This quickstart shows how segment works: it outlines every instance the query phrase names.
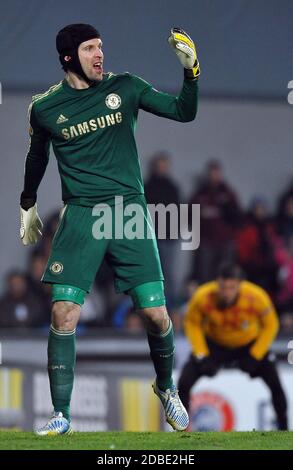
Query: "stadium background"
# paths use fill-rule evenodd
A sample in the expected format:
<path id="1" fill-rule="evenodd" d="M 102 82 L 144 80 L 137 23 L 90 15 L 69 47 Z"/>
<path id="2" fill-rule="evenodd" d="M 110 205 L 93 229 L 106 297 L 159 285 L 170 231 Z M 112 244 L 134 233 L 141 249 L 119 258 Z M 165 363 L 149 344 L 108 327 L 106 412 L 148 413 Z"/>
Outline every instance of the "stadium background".
<path id="1" fill-rule="evenodd" d="M 216 158 L 222 165 L 225 179 L 237 194 L 242 211 L 247 210 L 253 197 L 266 202 L 272 215 L 277 215 L 279 199 L 289 189 L 293 179 L 291 156 L 292 142 L 292 108 L 288 101 L 288 84 L 293 78 L 293 64 L 291 51 L 293 7 L 291 0 L 258 0 L 254 2 L 247 0 L 184 0 L 179 4 L 174 0 L 124 1 L 64 0 L 60 2 L 49 0 L 42 5 L 36 0 L 25 2 L 13 0 L 2 7 L 0 20 L 1 82 L 0 128 L 1 158 L 0 186 L 1 242 L 0 275 L 2 300 L 5 295 L 7 273 L 17 270 L 31 274 L 29 264 L 33 251 L 23 247 L 19 241 L 18 207 L 23 175 L 23 164 L 28 142 L 26 114 L 31 95 L 44 91 L 63 77 L 55 49 L 55 34 L 63 25 L 73 22 L 91 22 L 100 30 L 104 44 L 105 69 L 118 73 L 125 70 L 143 77 L 159 89 L 176 93 L 181 85 L 182 71 L 165 40 L 172 25 L 182 26 L 196 40 L 202 71 L 198 120 L 184 126 L 140 112 L 137 139 L 144 174 L 147 180 L 150 160 L 157 151 L 168 152 L 172 157 L 171 176 L 181 190 L 181 202 L 187 202 L 196 187 L 196 182 L 209 161 Z M 153 374 L 148 358 L 146 341 L 132 315 L 123 323 L 123 313 L 131 308 L 124 299 L 114 297 L 106 274 L 104 283 L 97 285 L 80 328 L 78 354 L 79 361 L 74 414 L 77 429 L 102 429 L 155 430 L 160 426 L 159 406 L 150 392 L 149 382 Z M 16 304 L 16 325 L 9 327 L 1 320 L 3 313 L 0 308 L 2 363 L 0 367 L 0 427 L 30 428 L 48 415 L 50 408 L 45 372 L 46 332 L 49 319 L 43 318 L 33 329 L 26 325 L 27 306 Z M 194 400 L 195 425 L 202 429 L 270 429 L 273 425 L 268 393 L 259 381 L 248 381 L 245 375 L 235 371 L 222 371 L 217 378 L 200 382 Z M 179 327 L 186 297 L 183 293 L 190 271 L 191 255 L 187 252 L 179 252 L 173 275 L 178 297 L 173 309 L 174 321 L 178 320 L 177 367 L 179 371 L 187 352 L 187 345 Z M 40 214 L 44 220 L 61 207 L 61 193 L 55 161 L 52 157 L 40 189 L 38 201 Z M 274 346 L 288 398 L 293 378 L 292 366 L 288 365 L 288 342 L 293 336 L 293 310 L 284 312 L 281 332 Z M 276 268 L 276 282 L 280 284 L 288 274 L 280 266 Z M 125 412 L 126 403 L 130 398 L 133 402 L 131 416 Z M 289 416 L 293 428 L 293 405 L 291 400 Z M 279 219 L 275 218 L 274 223 L 278 230 Z"/>

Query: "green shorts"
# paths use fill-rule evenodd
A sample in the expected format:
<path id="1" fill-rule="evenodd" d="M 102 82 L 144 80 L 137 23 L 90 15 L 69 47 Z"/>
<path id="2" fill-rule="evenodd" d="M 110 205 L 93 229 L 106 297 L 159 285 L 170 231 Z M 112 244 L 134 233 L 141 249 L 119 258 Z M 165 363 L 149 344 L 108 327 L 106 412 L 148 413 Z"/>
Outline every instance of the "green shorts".
<path id="1" fill-rule="evenodd" d="M 115 274 L 115 288 L 117 292 L 125 292 L 138 285 L 148 282 L 164 280 L 156 241 L 152 225 L 149 217 L 145 199 L 143 195 L 132 198 L 127 204 L 135 204 L 136 206 L 128 206 L 120 204 L 104 210 L 75 205 L 67 205 L 53 240 L 52 248 L 45 272 L 42 278 L 42 282 L 75 286 L 89 292 L 102 262 L 105 258 Z M 126 206 L 128 213 L 124 213 Z M 135 207 L 135 212 L 131 211 Z"/>

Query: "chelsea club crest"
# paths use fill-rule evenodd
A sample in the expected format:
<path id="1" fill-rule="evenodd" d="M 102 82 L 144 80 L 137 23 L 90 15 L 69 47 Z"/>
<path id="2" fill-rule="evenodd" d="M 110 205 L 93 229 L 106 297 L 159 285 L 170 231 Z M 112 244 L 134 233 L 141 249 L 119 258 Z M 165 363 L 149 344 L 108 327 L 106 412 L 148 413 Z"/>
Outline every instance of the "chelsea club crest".
<path id="1" fill-rule="evenodd" d="M 114 93 L 110 93 L 112 94 L 107 95 L 105 102 L 106 106 L 111 109 L 115 110 L 119 108 L 121 104 L 121 100 L 120 96 Z"/>

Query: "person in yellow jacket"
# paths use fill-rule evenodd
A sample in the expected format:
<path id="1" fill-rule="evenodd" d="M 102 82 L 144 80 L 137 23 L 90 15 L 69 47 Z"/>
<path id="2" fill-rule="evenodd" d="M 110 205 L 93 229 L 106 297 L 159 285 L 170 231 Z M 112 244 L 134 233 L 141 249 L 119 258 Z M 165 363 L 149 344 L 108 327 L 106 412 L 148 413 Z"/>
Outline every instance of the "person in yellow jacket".
<path id="1" fill-rule="evenodd" d="M 281 430 L 287 430 L 287 401 L 278 374 L 276 367 L 269 354 L 269 349 L 279 331 L 279 321 L 274 307 L 267 293 L 260 287 L 250 282 L 243 280 L 243 273 L 239 266 L 232 264 L 226 264 L 220 268 L 219 275 L 216 281 L 206 283 L 198 288 L 189 302 L 184 324 L 186 335 L 191 345 L 192 351 L 190 358 L 184 366 L 178 384 L 179 393 L 182 401 L 188 411 L 189 405 L 189 397 L 192 386 L 203 376 L 213 377 L 222 366 L 236 367 L 247 373 L 253 378 L 257 377 L 262 379 L 271 391 L 273 404 L 277 418 L 277 428 Z"/>

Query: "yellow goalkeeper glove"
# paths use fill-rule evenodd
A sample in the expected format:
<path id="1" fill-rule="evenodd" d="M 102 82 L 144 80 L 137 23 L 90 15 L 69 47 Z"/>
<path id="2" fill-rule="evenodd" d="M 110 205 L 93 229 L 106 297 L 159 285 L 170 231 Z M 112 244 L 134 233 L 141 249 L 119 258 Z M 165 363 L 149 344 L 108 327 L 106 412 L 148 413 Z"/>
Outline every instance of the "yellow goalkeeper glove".
<path id="1" fill-rule="evenodd" d="M 175 27 L 171 29 L 171 33 L 168 39 L 170 45 L 176 54 L 179 59 L 185 70 L 185 77 L 192 79 L 198 78 L 200 74 L 200 70 L 199 63 L 197 58 L 197 54 L 194 42 L 192 40 L 186 32 L 180 28 Z"/>

